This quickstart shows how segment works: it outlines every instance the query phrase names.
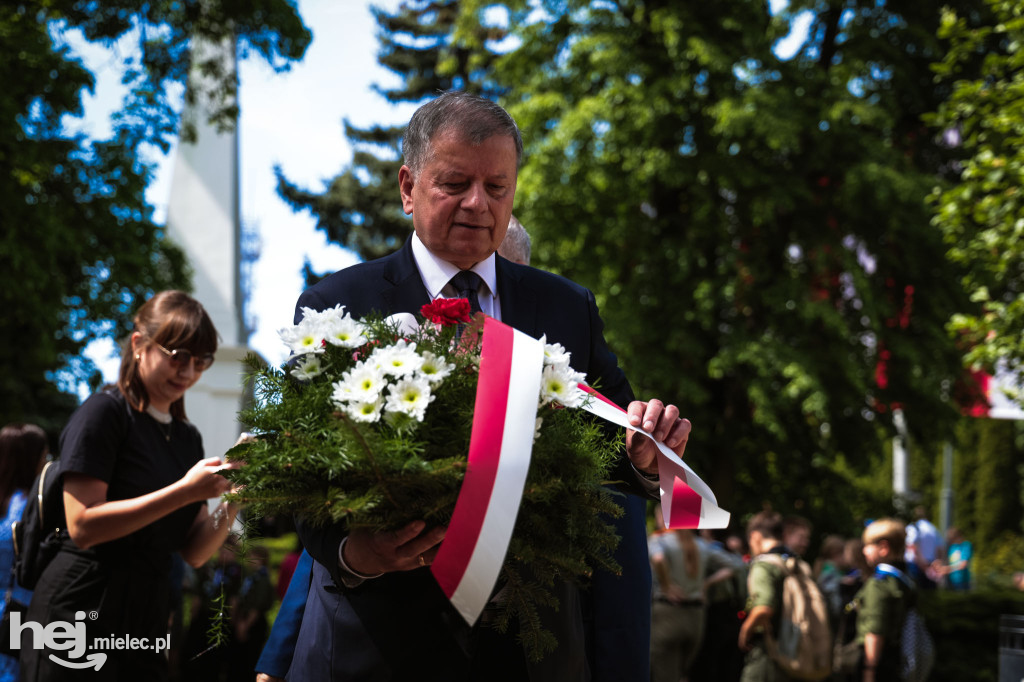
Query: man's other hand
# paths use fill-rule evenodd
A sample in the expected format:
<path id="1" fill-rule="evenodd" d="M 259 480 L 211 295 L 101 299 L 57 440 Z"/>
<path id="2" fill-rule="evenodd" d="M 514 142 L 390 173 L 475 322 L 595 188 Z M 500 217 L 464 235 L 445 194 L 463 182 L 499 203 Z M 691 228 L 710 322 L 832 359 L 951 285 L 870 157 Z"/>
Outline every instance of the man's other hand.
<path id="1" fill-rule="evenodd" d="M 657 442 L 662 442 L 682 458 L 691 429 L 691 423 L 686 418 L 680 418 L 679 409 L 673 405 L 665 405 L 662 401 L 655 399 L 648 402 L 634 401 L 629 404 L 627 410 L 628 421 L 636 430 L 628 430 L 626 436 L 627 453 L 634 466 L 641 471 L 652 474 L 657 474 L 657 446 L 648 438 L 636 432 L 641 430 L 651 435 Z"/>
<path id="2" fill-rule="evenodd" d="M 367 529 L 354 529 L 349 535 L 344 548 L 344 561 L 353 570 L 365 575 L 374 575 L 391 572 L 412 570 L 431 564 L 447 531 L 446 527 L 436 527 L 426 531 L 426 523 L 418 519 L 395 531 L 373 532 Z"/>

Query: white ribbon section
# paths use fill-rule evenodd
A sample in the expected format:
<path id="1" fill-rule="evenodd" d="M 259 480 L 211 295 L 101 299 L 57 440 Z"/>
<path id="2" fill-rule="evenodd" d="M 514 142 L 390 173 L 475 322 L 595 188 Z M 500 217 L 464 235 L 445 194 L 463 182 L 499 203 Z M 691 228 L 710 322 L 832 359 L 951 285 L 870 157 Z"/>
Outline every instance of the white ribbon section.
<path id="1" fill-rule="evenodd" d="M 667 527 L 716 528 L 727 528 L 730 518 L 730 513 L 720 508 L 713 492 L 691 468 L 663 443 L 654 440 L 653 436 L 630 425 L 626 412 L 595 392 L 577 386 L 577 391 L 581 392 L 582 408 L 602 418 L 626 429 L 632 429 L 654 441 L 659 450 L 659 480 L 663 517 Z M 699 510 L 696 499 L 678 500 L 680 496 L 687 497 L 687 489 L 699 496 Z M 673 502 L 678 502 L 677 508 L 673 509 Z"/>

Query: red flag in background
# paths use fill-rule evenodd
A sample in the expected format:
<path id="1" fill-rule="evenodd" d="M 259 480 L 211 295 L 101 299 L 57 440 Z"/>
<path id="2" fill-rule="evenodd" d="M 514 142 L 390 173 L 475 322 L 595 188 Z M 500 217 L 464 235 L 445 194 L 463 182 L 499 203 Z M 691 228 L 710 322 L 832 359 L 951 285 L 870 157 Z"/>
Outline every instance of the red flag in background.
<path id="1" fill-rule="evenodd" d="M 962 382 L 957 395 L 963 414 L 973 417 L 1024 420 L 1024 409 L 1009 396 L 1022 396 L 1021 386 L 1015 383 L 1010 373 L 997 366 L 994 376 L 982 371 L 969 371 Z"/>

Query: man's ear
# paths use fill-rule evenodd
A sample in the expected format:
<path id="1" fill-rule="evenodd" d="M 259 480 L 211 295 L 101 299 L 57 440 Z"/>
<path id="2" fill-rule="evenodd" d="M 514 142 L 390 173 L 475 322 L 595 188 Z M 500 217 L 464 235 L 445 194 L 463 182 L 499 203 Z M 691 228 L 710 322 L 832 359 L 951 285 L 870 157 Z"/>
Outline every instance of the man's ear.
<path id="1" fill-rule="evenodd" d="M 412 193 L 415 182 L 412 170 L 408 166 L 404 165 L 400 168 L 399 175 L 399 182 L 404 214 L 411 215 L 413 211 L 413 200 Z"/>

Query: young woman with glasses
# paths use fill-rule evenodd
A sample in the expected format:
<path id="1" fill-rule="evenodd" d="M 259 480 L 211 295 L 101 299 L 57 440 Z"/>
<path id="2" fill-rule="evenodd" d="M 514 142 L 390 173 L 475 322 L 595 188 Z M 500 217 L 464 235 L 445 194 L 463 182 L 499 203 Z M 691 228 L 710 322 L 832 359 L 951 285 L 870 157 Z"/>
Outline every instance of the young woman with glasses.
<path id="1" fill-rule="evenodd" d="M 117 385 L 91 396 L 74 412 L 61 436 L 60 461 L 68 533 L 59 553 L 42 574 L 25 619 L 44 626 L 63 621 L 76 629 L 82 623 L 86 632 L 85 652 L 66 643 L 76 638 L 67 636 L 63 650 L 45 646 L 36 650 L 23 638 L 21 654 L 23 680 L 54 680 L 85 676 L 90 680 L 143 679 L 152 682 L 168 678 L 166 652 L 156 651 L 157 638 L 167 638 L 172 552 L 179 552 L 190 565 L 200 567 L 224 541 L 238 509 L 223 502 L 210 514 L 204 500 L 221 496 L 231 485 L 220 473 L 227 465 L 218 457 L 205 458 L 199 431 L 185 418 L 184 395 L 212 363 L 217 344 L 217 333 L 203 306 L 185 293 L 167 290 L 155 295 L 136 312 L 133 331 L 124 348 Z M 95 637 L 126 641 L 128 646 L 93 647 Z M 101 664 L 82 669 L 96 653 L 106 654 Z"/>

